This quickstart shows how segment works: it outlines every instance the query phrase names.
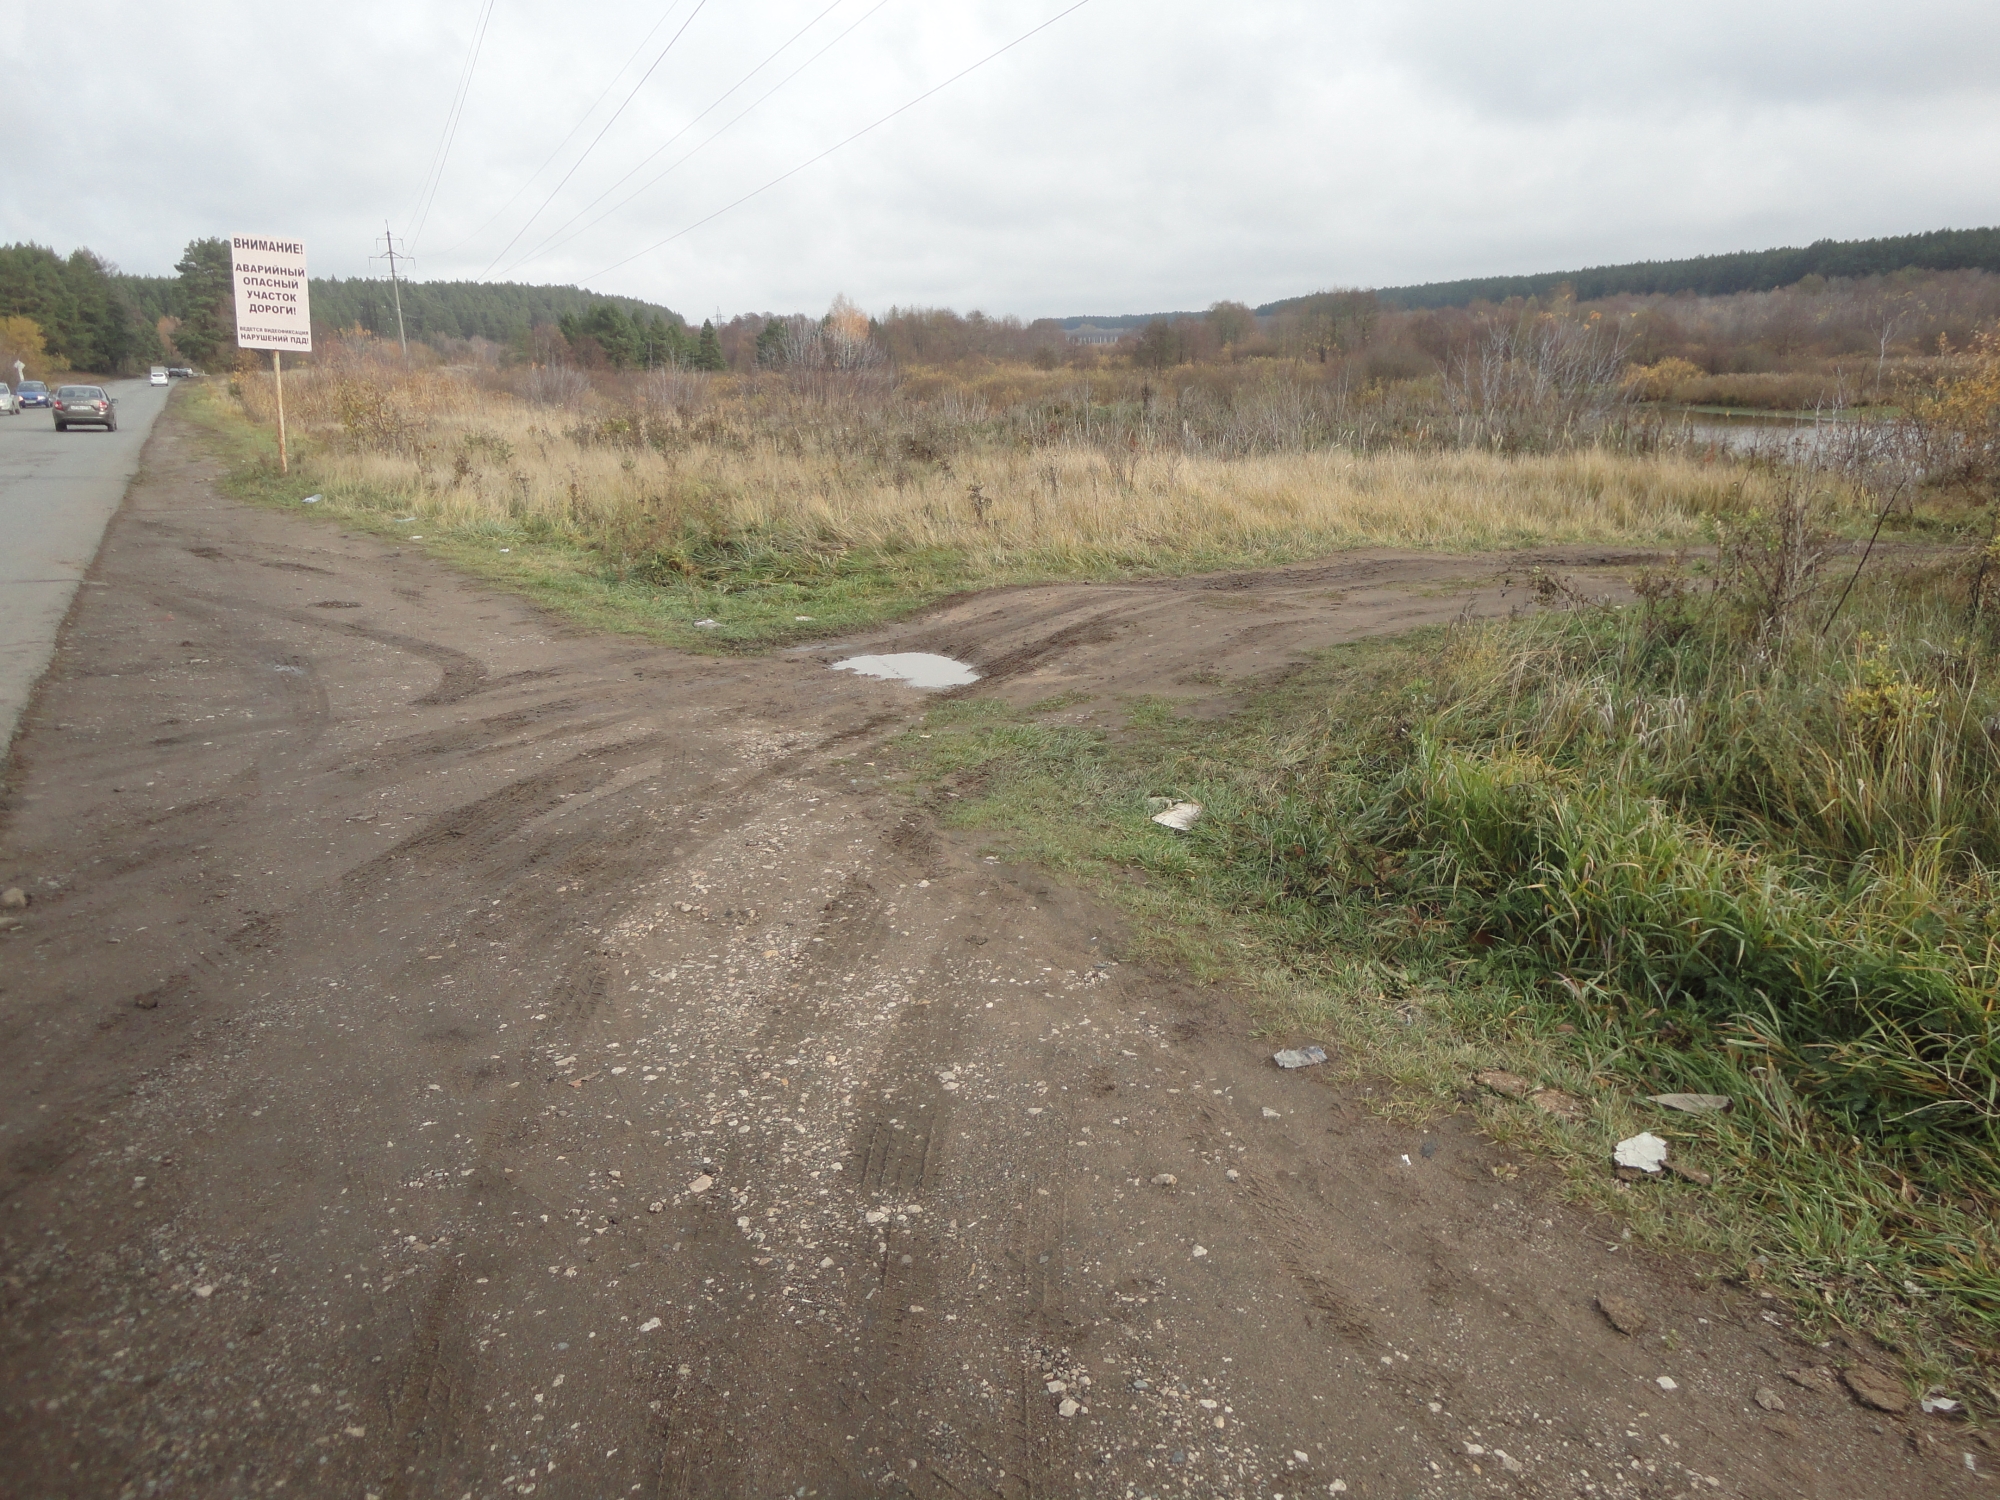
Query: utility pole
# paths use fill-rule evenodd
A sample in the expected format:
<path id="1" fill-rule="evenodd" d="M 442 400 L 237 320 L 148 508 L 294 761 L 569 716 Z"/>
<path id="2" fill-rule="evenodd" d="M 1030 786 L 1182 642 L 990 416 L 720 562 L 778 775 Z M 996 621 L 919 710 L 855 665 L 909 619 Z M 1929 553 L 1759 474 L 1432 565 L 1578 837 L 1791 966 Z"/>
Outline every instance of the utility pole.
<path id="1" fill-rule="evenodd" d="M 398 325 L 399 344 L 406 365 L 408 361 L 408 350 L 400 299 L 399 281 L 396 262 L 400 258 L 407 262 L 411 257 L 405 252 L 398 252 L 395 248 L 394 238 L 386 220 L 383 241 L 386 250 L 380 255 L 369 257 L 373 259 L 388 259 L 392 285 L 392 293 Z"/>

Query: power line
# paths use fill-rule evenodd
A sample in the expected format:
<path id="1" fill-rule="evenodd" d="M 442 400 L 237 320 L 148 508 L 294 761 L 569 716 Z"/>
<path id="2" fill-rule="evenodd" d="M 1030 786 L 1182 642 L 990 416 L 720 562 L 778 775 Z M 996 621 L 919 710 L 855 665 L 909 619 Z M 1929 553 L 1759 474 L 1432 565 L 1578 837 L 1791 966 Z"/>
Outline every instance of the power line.
<path id="1" fill-rule="evenodd" d="M 510 267 L 508 274 L 575 236 L 562 237 L 564 231 L 704 119 L 846 0 L 835 0 L 687 123 L 659 145 Z M 882 8 L 890 0 L 877 0 L 876 4 L 765 93 L 695 147 L 585 227 L 591 227 L 647 191 L 772 96 Z"/>
<path id="2" fill-rule="evenodd" d="M 420 238 L 431 207 L 434 203 L 463 112 L 488 26 L 497 0 L 485 0 L 452 104 L 448 112 L 446 125 L 431 168 L 419 190 L 418 201 L 421 211 L 415 215 L 417 227 L 413 240 Z"/>
<path id="3" fill-rule="evenodd" d="M 407 252 L 400 252 L 396 249 L 394 237 L 385 221 L 385 253 L 380 256 L 371 256 L 370 260 L 386 258 L 389 264 L 395 313 L 398 325 L 399 344 L 404 361 L 408 362 L 407 340 L 400 300 L 400 281 L 397 270 L 397 260 L 409 261 L 410 257 Z"/>
<path id="4" fill-rule="evenodd" d="M 455 244 L 439 254 L 450 255 L 479 236 L 506 213 L 529 187 L 557 158 L 609 95 L 617 81 L 641 54 L 661 27 L 680 6 L 683 0 L 672 0 L 649 31 L 609 79 L 599 94 L 540 165 L 517 187 L 513 194 L 480 225 Z"/>
<path id="5" fill-rule="evenodd" d="M 688 29 L 708 1 L 699 0 L 694 9 L 589 144 L 543 201 L 496 255 L 481 274 L 489 275 L 498 263 L 553 200 L 608 132 Z"/>
<path id="6" fill-rule="evenodd" d="M 1073 4 L 947 79 L 805 161 L 669 236 L 583 278 L 587 282 L 666 246 L 748 202 L 875 130 L 1089 4 L 1091 0 L 1077 0 Z"/>

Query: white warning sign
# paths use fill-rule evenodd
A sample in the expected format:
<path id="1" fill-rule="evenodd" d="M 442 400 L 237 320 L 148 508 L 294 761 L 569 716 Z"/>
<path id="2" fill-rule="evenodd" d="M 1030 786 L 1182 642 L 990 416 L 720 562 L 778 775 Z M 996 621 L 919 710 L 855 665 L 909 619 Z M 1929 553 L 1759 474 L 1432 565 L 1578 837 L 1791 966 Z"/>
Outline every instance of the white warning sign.
<path id="1" fill-rule="evenodd" d="M 232 268 L 238 344 L 243 348 L 309 352 L 312 347 L 305 245 L 299 240 L 236 234 L 231 239 Z"/>

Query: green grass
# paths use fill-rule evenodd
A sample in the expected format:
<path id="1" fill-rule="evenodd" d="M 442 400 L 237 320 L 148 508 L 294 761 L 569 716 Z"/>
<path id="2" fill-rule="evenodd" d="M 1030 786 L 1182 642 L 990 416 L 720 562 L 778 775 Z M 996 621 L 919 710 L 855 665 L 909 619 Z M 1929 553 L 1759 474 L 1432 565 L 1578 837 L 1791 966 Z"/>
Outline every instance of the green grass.
<path id="1" fill-rule="evenodd" d="M 1063 702 L 1018 712 L 985 700 L 941 705 L 905 747 L 915 769 L 948 791 L 946 818 L 1010 857 L 1036 861 L 1110 897 L 1132 915 L 1139 957 L 1237 987 L 1272 1040 L 1321 1039 L 1349 1074 L 1393 1083 L 1389 1108 L 1417 1116 L 1460 1105 L 1478 1070 L 1502 1067 L 1585 1100 L 1586 1118 L 1562 1122 L 1529 1105 L 1476 1090 L 1471 1105 L 1494 1138 L 1553 1156 L 1577 1199 L 1630 1218 L 1636 1233 L 1787 1302 L 1812 1332 L 1835 1325 L 1870 1332 L 1907 1355 L 1915 1379 L 1991 1404 L 2000 1291 L 1992 1121 L 1992 975 L 1970 943 L 1991 821 L 1982 799 L 1990 767 L 1975 756 L 1963 768 L 1955 853 L 1941 863 L 1897 862 L 1865 837 L 1780 798 L 1729 802 L 1729 787 L 1774 790 L 1740 743 L 1737 781 L 1715 763 L 1747 726 L 1702 721 L 1688 757 L 1642 722 L 1639 754 L 1629 734 L 1584 735 L 1556 702 L 1584 681 L 1605 689 L 1649 627 L 1639 612 L 1601 611 L 1435 632 L 1336 650 L 1226 721 L 1196 720 L 1157 700 L 1129 704 L 1126 728 L 1107 733 L 1062 722 Z M 1736 709 L 1795 729 L 1804 700 L 1882 686 L 1884 653 L 1871 646 L 1823 683 L 1810 680 L 1819 650 L 1766 678 Z M 1645 1128 L 1670 1140 L 1676 1160 L 1712 1172 L 1714 1186 L 1612 1180 L 1611 1145 Z M 1685 697 L 1703 639 L 1693 631 L 1646 669 Z M 1729 1093 L 1739 1104 L 1729 1115 L 1679 1116 L 1644 1099 L 1674 1091 Z M 1191 835 L 1151 824 L 1148 797 L 1196 799 L 1208 810 Z M 1804 762 L 1801 742 L 1766 725 L 1769 752 Z M 1877 593 L 1858 614 L 1879 622 L 1908 604 Z M 1724 655 L 1706 697 L 1730 698 Z"/>

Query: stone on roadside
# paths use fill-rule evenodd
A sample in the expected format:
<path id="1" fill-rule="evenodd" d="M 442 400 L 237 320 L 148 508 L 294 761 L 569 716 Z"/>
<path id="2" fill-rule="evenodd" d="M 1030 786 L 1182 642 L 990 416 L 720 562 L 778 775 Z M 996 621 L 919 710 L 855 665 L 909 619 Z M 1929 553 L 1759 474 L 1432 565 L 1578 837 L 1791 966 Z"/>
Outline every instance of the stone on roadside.
<path id="1" fill-rule="evenodd" d="M 1535 1091 L 1530 1097 L 1530 1101 L 1535 1107 L 1556 1118 L 1570 1122 L 1580 1121 L 1588 1115 L 1588 1108 L 1585 1101 L 1560 1089 L 1544 1088 Z"/>
<path id="2" fill-rule="evenodd" d="M 687 1191 L 691 1194 L 698 1195 L 705 1193 L 714 1186 L 714 1178 L 706 1172 L 698 1175 L 689 1183 Z"/>
<path id="3" fill-rule="evenodd" d="M 1152 1185 L 1158 1187 L 1165 1187 L 1169 1188 L 1177 1186 L 1178 1180 L 1175 1174 L 1163 1172 L 1155 1175 L 1150 1179 Z"/>
<path id="4" fill-rule="evenodd" d="M 1901 1382 L 1885 1372 L 1869 1365 L 1855 1365 L 1843 1371 L 1841 1377 L 1848 1388 L 1864 1406 L 1891 1414 L 1900 1414 L 1908 1409 L 1909 1397 Z"/>
<path id="5" fill-rule="evenodd" d="M 1060 1417 L 1067 1418 L 1074 1417 L 1080 1408 L 1080 1403 L 1074 1398 L 1065 1397 L 1059 1404 L 1057 1409 Z"/>
<path id="6" fill-rule="evenodd" d="M 1625 1298 L 1610 1294 L 1599 1294 L 1595 1299 L 1598 1310 L 1615 1329 L 1628 1336 L 1635 1337 L 1642 1333 L 1648 1323 L 1647 1315 L 1637 1304 Z"/>
<path id="7" fill-rule="evenodd" d="M 13 909 L 21 909 L 30 905 L 31 897 L 21 887 L 11 887 L 0 893 L 0 908 Z"/>
<path id="8" fill-rule="evenodd" d="M 1833 1395 L 1836 1389 L 1832 1371 L 1824 1367 L 1811 1367 L 1785 1373 L 1785 1379 L 1804 1389 L 1823 1395 Z"/>
<path id="9" fill-rule="evenodd" d="M 1712 1175 L 1704 1170 L 1669 1161 L 1667 1165 L 1668 1170 L 1675 1176 L 1694 1185 L 1702 1187 L 1710 1187 L 1713 1183 Z"/>
<path id="10" fill-rule="evenodd" d="M 1524 1098 L 1534 1092 L 1535 1086 L 1527 1079 L 1513 1073 L 1500 1070 L 1490 1070 L 1475 1074 L 1475 1081 L 1485 1087 L 1504 1096 L 1517 1099 Z"/>
<path id="11" fill-rule="evenodd" d="M 1324 1048 L 1316 1044 L 1300 1049 L 1284 1049 L 1273 1054 L 1273 1061 L 1279 1068 L 1289 1070 L 1321 1065 L 1328 1059 Z"/>
<path id="12" fill-rule="evenodd" d="M 1781 1413 L 1787 1409 L 1781 1396 L 1773 1388 L 1761 1387 L 1756 1390 L 1754 1397 L 1756 1404 L 1768 1412 Z"/>

